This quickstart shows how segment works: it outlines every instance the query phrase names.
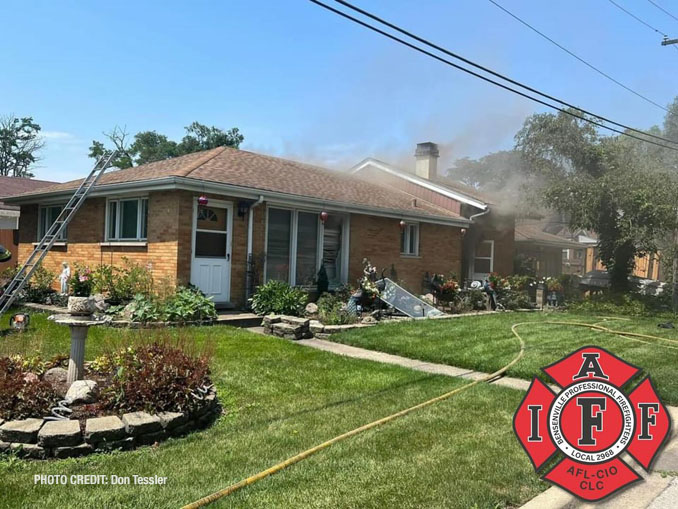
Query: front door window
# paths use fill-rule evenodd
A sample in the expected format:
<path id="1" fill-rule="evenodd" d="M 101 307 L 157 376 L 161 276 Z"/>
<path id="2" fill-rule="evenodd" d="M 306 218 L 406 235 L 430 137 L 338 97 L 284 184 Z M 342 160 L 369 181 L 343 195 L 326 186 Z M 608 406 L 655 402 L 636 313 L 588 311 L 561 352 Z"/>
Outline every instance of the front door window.
<path id="1" fill-rule="evenodd" d="M 198 212 L 195 240 L 195 257 L 202 257 L 219 258 L 227 256 L 227 239 L 228 210 L 224 208 L 212 207 L 199 207 Z"/>

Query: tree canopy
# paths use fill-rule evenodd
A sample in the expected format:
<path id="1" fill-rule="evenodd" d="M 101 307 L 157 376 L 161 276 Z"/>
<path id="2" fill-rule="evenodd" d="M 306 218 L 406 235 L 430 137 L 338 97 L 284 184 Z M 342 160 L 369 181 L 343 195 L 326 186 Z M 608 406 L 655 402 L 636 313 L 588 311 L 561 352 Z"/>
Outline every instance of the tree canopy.
<path id="1" fill-rule="evenodd" d="M 18 118 L 10 114 L 9 116 L 0 117 L 0 175 L 16 177 L 34 177 L 30 169 L 38 160 L 38 152 L 44 147 L 44 142 L 39 135 L 41 126 L 34 122 L 32 117 L 26 117 Z"/>
<path id="2" fill-rule="evenodd" d="M 195 122 L 185 128 L 186 134 L 180 142 L 173 141 L 166 136 L 155 131 L 143 131 L 136 134 L 131 143 L 126 128 L 115 127 L 112 131 L 103 134 L 119 153 L 113 163 L 115 167 L 126 168 L 204 150 L 225 146 L 238 148 L 244 139 L 238 128 L 232 128 L 226 131 L 213 126 L 211 127 Z M 89 157 L 97 158 L 112 151 L 103 142 L 94 140 L 90 148 Z"/>

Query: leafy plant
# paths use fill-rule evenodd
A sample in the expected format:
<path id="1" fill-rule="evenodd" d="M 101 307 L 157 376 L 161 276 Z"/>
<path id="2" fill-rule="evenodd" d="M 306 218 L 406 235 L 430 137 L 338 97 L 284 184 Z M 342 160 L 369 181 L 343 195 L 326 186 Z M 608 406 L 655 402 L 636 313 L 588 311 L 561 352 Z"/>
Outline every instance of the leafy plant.
<path id="1" fill-rule="evenodd" d="M 154 281 L 150 264 L 146 265 L 142 265 L 135 262 L 126 257 L 122 257 L 122 266 L 113 266 L 105 264 L 99 265 L 93 273 L 94 286 L 95 292 L 106 294 L 110 302 L 119 303 L 131 301 L 135 295 L 140 294 L 149 297 L 154 295 Z"/>
<path id="2" fill-rule="evenodd" d="M 145 411 L 154 413 L 166 411 L 190 411 L 198 407 L 201 403 L 194 395 L 201 388 L 210 384 L 208 357 L 192 357 L 179 348 L 157 343 L 149 345 L 121 351 L 114 363 L 118 368 L 109 386 L 102 391 L 101 399 L 104 407 L 118 412 Z"/>
<path id="3" fill-rule="evenodd" d="M 73 272 L 69 281 L 69 285 L 73 296 L 86 297 L 92 295 L 93 283 L 92 272 L 87 266 L 83 267 L 76 265 L 74 272 Z"/>
<path id="4" fill-rule="evenodd" d="M 51 407 L 55 405 L 58 400 L 58 395 L 49 383 L 40 379 L 24 365 L 28 364 L 41 363 L 40 359 L 26 360 L 19 358 L 0 357 L 0 418 L 7 420 L 21 419 L 32 417 L 41 417 L 48 414 Z"/>
<path id="5" fill-rule="evenodd" d="M 129 315 L 130 320 L 142 323 L 160 321 L 164 315 L 158 303 L 152 298 L 138 293 L 125 308 L 125 312 Z"/>
<path id="6" fill-rule="evenodd" d="M 287 283 L 280 281 L 272 280 L 259 287 L 254 295 L 250 300 L 253 311 L 260 315 L 270 314 L 271 313 L 301 316 L 308 300 L 308 294 L 300 289 L 292 287 Z"/>
<path id="7" fill-rule="evenodd" d="M 355 323 L 358 319 L 356 315 L 346 310 L 345 303 L 338 295 L 326 293 L 321 295 L 316 303 L 318 307 L 318 317 L 321 322 L 326 325 L 339 325 Z"/>
<path id="8" fill-rule="evenodd" d="M 176 322 L 199 321 L 214 319 L 217 315 L 216 309 L 213 300 L 205 295 L 197 289 L 180 287 L 175 294 L 164 301 L 162 310 L 164 315 L 167 320 Z"/>

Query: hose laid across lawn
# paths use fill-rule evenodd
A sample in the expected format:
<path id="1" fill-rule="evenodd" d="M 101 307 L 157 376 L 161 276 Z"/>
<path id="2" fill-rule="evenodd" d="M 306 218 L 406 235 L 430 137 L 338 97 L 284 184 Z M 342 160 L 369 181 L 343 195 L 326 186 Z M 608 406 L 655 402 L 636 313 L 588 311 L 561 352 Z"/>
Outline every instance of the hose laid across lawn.
<path id="1" fill-rule="evenodd" d="M 299 462 L 324 449 L 336 443 L 404 416 L 414 411 L 444 400 L 483 382 L 489 382 L 503 375 L 524 356 L 525 342 L 517 331 L 518 328 L 527 325 L 538 325 L 542 324 L 555 325 L 567 325 L 588 328 L 611 334 L 628 337 L 632 339 L 639 337 L 654 339 L 678 343 L 676 340 L 637 333 L 613 330 L 597 324 L 569 321 L 549 321 L 533 322 L 521 322 L 513 324 L 511 331 L 520 343 L 520 351 L 513 360 L 495 372 L 441 395 L 354 429 L 324 442 L 287 459 L 269 468 L 189 504 L 182 509 L 197 509 L 229 495 L 241 489 Z M 641 341 L 641 342 L 669 348 L 676 348 L 671 346 Z"/>

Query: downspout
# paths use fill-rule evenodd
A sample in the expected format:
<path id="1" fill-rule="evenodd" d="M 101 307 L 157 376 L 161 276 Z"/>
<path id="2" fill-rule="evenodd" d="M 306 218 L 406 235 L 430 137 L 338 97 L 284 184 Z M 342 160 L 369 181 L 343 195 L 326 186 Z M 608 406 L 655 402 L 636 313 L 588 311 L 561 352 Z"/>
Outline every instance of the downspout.
<path id="1" fill-rule="evenodd" d="M 247 251 L 246 262 L 246 280 L 245 284 L 246 294 L 246 306 L 249 307 L 249 299 L 253 293 L 254 288 L 253 273 L 254 269 L 253 250 L 253 234 L 254 212 L 254 208 L 260 205 L 264 200 L 264 196 L 260 195 L 257 201 L 252 204 L 249 208 L 248 215 Z"/>

